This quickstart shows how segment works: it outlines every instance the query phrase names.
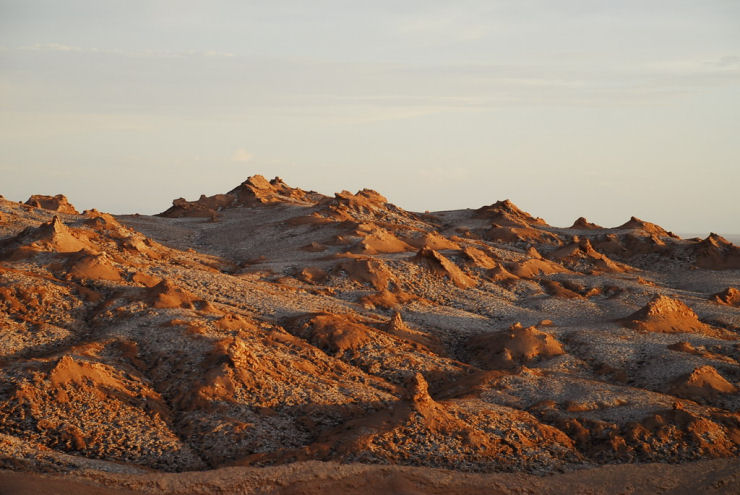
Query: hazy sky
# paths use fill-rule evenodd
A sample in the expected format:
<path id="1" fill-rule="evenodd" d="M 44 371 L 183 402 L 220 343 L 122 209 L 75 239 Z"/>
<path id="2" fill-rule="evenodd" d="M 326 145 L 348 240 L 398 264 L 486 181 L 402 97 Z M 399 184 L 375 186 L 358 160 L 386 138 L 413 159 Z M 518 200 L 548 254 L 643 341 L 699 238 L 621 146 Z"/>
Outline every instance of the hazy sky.
<path id="1" fill-rule="evenodd" d="M 375 188 L 398 205 L 415 211 L 476 207 L 506 198 L 554 225 L 565 226 L 581 215 L 610 227 L 635 215 L 678 232 L 740 233 L 740 0 L 652 0 L 370 1 L 74 1 L 0 0 L 0 195 L 22 201 L 33 193 L 65 193 L 78 208 L 97 208 L 105 211 L 152 213 L 166 209 L 174 197 L 225 192 L 255 173 L 283 177 L 288 184 L 329 194 L 342 189 Z"/>

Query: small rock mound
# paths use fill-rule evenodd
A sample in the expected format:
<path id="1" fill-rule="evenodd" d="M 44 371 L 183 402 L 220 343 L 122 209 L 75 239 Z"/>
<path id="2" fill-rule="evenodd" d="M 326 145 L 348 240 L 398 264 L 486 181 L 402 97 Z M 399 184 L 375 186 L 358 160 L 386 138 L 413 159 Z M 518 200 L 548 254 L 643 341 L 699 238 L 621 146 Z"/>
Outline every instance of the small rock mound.
<path id="1" fill-rule="evenodd" d="M 705 239 L 698 243 L 694 249 L 695 263 L 697 267 L 716 270 L 731 269 L 740 269 L 740 248 L 721 236 L 712 233 Z"/>
<path id="2" fill-rule="evenodd" d="M 476 285 L 476 281 L 465 273 L 447 258 L 436 251 L 428 248 L 422 248 L 413 259 L 413 261 L 438 276 L 449 278 L 457 287 L 462 288 L 470 287 Z"/>
<path id="3" fill-rule="evenodd" d="M 715 368 L 707 365 L 696 368 L 693 372 L 688 375 L 683 377 L 676 382 L 671 389 L 672 394 L 694 400 L 709 400 L 714 399 L 722 394 L 730 394 L 735 393 L 739 390 L 719 374 Z"/>
<path id="4" fill-rule="evenodd" d="M 530 214 L 520 209 L 509 200 L 507 199 L 503 201 L 498 201 L 491 205 L 482 207 L 475 211 L 474 216 L 477 218 L 483 218 L 492 220 L 495 224 L 512 227 L 527 227 L 531 225 L 547 225 L 543 219 L 534 217 Z"/>
<path id="5" fill-rule="evenodd" d="M 82 251 L 74 254 L 68 263 L 68 268 L 67 272 L 70 276 L 82 279 L 88 279 L 114 281 L 122 281 L 121 271 L 113 266 L 106 255 L 94 253 L 87 251 Z"/>
<path id="6" fill-rule="evenodd" d="M 353 248 L 354 252 L 365 254 L 398 253 L 411 251 L 415 250 L 412 246 L 403 241 L 387 230 L 371 223 L 361 223 L 354 233 L 361 237 L 361 241 Z"/>
<path id="7" fill-rule="evenodd" d="M 80 214 L 64 195 L 59 194 L 54 196 L 38 195 L 33 195 L 24 203 L 27 205 L 66 214 Z"/>
<path id="8" fill-rule="evenodd" d="M 41 251 L 63 253 L 71 253 L 86 249 L 94 251 L 91 244 L 77 235 L 60 220 L 59 216 L 54 216 L 52 220 L 35 228 L 29 227 L 16 236 L 5 240 L 0 243 L 0 249 L 4 248 L 12 250 L 9 257 L 18 259 L 30 256 Z"/>
<path id="9" fill-rule="evenodd" d="M 673 237 L 669 232 L 656 224 L 644 221 L 636 217 L 632 216 L 629 221 L 617 227 L 617 229 L 624 230 L 636 230 L 649 235 L 656 235 L 660 237 L 667 236 Z"/>
<path id="10" fill-rule="evenodd" d="M 201 302 L 195 295 L 179 287 L 169 280 L 165 279 L 156 285 L 146 290 L 145 300 L 155 308 L 176 308 L 195 309 L 195 304 Z"/>
<path id="11" fill-rule="evenodd" d="M 376 290 L 381 291 L 386 290 L 389 282 L 395 279 L 391 271 L 382 260 L 366 258 L 348 260 L 338 264 L 335 271 L 344 271 L 351 280 L 363 284 L 368 283 L 373 286 Z"/>
<path id="12" fill-rule="evenodd" d="M 520 324 L 515 324 L 508 330 L 501 332 L 490 333 L 479 335 L 470 339 L 467 348 L 473 363 L 488 369 L 506 369 L 530 363 L 539 359 L 547 358 L 565 354 L 562 344 L 553 336 L 534 327 L 523 328 Z"/>
<path id="13" fill-rule="evenodd" d="M 357 351 L 372 341 L 375 330 L 356 321 L 347 315 L 341 315 L 329 313 L 322 313 L 312 317 L 296 331 L 296 335 L 306 340 L 315 346 L 333 355 L 341 356 L 347 351 Z"/>
<path id="14" fill-rule="evenodd" d="M 348 210 L 358 212 L 368 212 L 385 206 L 389 200 L 376 191 L 371 189 L 363 189 L 354 194 L 345 190 L 335 194 L 334 203 L 336 203 L 340 210 Z"/>
<path id="15" fill-rule="evenodd" d="M 125 228 L 113 217 L 113 216 L 107 213 L 102 213 L 94 209 L 92 210 L 86 210 L 83 214 L 89 217 L 83 222 L 85 226 L 87 226 L 96 230 L 119 231 Z"/>
<path id="16" fill-rule="evenodd" d="M 667 296 L 658 295 L 645 306 L 636 312 L 622 320 L 625 325 L 636 330 L 661 333 L 707 333 L 711 328 L 707 325 L 700 322 L 696 313 L 682 302 Z"/>
<path id="17" fill-rule="evenodd" d="M 597 230 L 604 228 L 594 223 L 588 222 L 585 217 L 578 217 L 570 228 L 572 229 L 585 230 Z"/>
<path id="18" fill-rule="evenodd" d="M 740 290 L 733 287 L 729 287 L 724 290 L 712 295 L 710 299 L 715 302 L 721 304 L 729 306 L 740 307 Z"/>
<path id="19" fill-rule="evenodd" d="M 509 272 L 517 277 L 524 278 L 531 278 L 543 275 L 547 275 L 559 273 L 569 273 L 568 269 L 556 262 L 539 258 L 531 258 L 522 261 L 510 262 L 506 264 L 506 268 Z"/>

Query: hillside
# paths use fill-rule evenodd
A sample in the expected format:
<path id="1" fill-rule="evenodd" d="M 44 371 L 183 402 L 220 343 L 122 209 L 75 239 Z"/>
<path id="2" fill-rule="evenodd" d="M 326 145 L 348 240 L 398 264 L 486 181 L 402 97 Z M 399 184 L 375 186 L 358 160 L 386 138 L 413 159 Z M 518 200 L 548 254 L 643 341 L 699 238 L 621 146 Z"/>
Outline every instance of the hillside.
<path id="1" fill-rule="evenodd" d="M 569 228 L 553 227 L 505 199 L 477 209 L 421 213 L 404 211 L 372 189 L 326 196 L 255 175 L 227 193 L 191 201 L 180 198 L 158 216 L 110 215 L 93 210 L 79 213 L 64 196 L 33 196 L 25 205 L 0 199 L 0 468 L 14 471 L 115 477 L 108 484 L 126 487 L 121 477 L 157 472 L 206 471 L 228 467 L 253 468 L 309 461 L 402 466 L 442 469 L 466 479 L 500 471 L 537 476 L 610 464 L 687 463 L 687 469 L 734 469 L 740 443 L 740 306 L 740 248 L 717 234 L 687 240 L 634 216 L 618 227 L 606 228 L 579 217 Z"/>

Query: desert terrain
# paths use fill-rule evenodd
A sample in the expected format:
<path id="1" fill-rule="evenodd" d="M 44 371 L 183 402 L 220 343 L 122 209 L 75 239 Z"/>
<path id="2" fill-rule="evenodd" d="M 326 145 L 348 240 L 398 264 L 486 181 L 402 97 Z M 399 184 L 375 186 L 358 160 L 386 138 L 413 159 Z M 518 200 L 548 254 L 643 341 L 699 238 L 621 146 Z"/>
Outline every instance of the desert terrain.
<path id="1" fill-rule="evenodd" d="M 718 234 L 687 239 L 633 216 L 617 227 L 602 227 L 580 217 L 567 227 L 555 227 L 504 199 L 477 209 L 415 213 L 397 207 L 372 189 L 326 196 L 255 175 L 226 193 L 190 201 L 180 198 L 159 215 L 112 215 L 94 210 L 79 212 L 65 196 L 33 196 L 24 203 L 0 201 L 0 493 L 550 493 L 738 493 L 740 436 L 740 248 Z"/>

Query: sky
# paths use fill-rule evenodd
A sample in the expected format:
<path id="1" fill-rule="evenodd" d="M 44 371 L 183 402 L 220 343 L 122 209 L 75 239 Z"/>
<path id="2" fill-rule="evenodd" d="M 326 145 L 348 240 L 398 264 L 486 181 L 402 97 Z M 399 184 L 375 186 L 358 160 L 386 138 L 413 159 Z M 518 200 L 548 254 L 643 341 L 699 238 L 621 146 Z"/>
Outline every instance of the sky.
<path id="1" fill-rule="evenodd" d="M 10 200 L 25 200 L 32 194 L 65 194 L 78 209 L 150 214 L 165 210 L 174 198 L 227 192 L 251 175 L 280 176 L 290 185 L 329 194 L 342 190 L 376 189 L 396 205 L 415 211 L 475 208 L 506 198 L 555 226 L 569 226 L 579 215 L 605 226 L 617 226 L 634 215 L 677 232 L 740 234 L 740 2 L 736 0 L 633 0 L 339 1 L 76 1 L 0 0 L 0 193 Z"/>

